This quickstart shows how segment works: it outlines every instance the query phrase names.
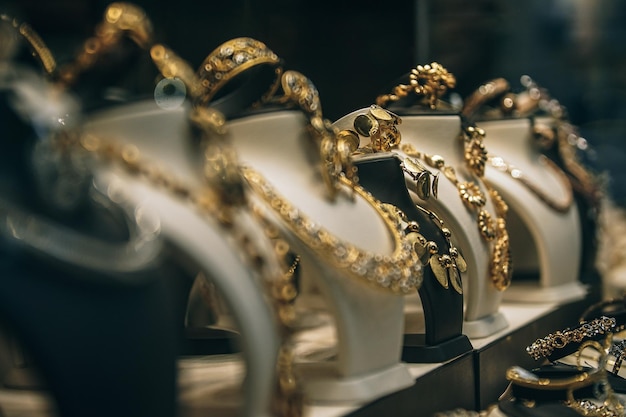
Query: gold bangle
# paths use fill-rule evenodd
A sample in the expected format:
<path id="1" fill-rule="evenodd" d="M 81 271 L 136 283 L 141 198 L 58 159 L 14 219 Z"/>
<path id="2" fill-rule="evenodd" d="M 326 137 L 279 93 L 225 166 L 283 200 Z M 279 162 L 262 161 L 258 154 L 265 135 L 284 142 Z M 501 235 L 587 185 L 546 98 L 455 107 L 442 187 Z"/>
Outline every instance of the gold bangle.
<path id="1" fill-rule="evenodd" d="M 225 42 L 210 53 L 201 64 L 197 72 L 197 76 L 201 81 L 204 91 L 200 99 L 200 104 L 205 105 L 209 103 L 227 83 L 246 71 L 259 66 L 268 66 L 275 76 L 264 95 L 258 98 L 262 102 L 274 94 L 278 86 L 282 72 L 282 63 L 279 57 L 262 42 L 248 37 L 240 37 Z"/>

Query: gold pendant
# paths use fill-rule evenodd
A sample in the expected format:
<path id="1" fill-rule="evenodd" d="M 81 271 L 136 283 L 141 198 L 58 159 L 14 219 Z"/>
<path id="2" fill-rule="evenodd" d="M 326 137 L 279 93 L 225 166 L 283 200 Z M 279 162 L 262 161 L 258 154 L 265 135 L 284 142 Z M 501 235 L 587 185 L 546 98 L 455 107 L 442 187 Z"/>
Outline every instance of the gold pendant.
<path id="1" fill-rule="evenodd" d="M 452 267 L 448 268 L 448 271 L 450 276 L 449 278 L 453 288 L 457 291 L 458 294 L 463 294 L 462 283 L 460 272 L 457 263 L 457 268 L 456 266 L 455 268 L 453 263 Z"/>
<path id="2" fill-rule="evenodd" d="M 462 272 L 462 273 L 467 271 L 467 264 L 465 260 L 459 252 L 455 258 L 455 262 L 460 272 Z"/>
<path id="3" fill-rule="evenodd" d="M 441 257 L 435 254 L 430 257 L 429 263 L 432 270 L 437 280 L 443 288 L 448 289 L 449 287 L 447 267 L 444 264 Z"/>

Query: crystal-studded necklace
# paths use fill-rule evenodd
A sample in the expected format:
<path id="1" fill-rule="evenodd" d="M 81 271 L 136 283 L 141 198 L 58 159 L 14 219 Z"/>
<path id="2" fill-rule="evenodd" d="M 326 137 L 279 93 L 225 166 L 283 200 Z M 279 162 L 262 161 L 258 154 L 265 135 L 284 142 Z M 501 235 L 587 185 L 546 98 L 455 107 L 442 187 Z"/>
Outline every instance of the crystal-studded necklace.
<path id="1" fill-rule="evenodd" d="M 372 206 L 385 223 L 394 241 L 395 249 L 391 255 L 383 255 L 361 250 L 355 245 L 340 239 L 313 221 L 276 191 L 261 174 L 249 167 L 243 166 L 241 172 L 253 191 L 280 217 L 282 221 L 305 245 L 331 264 L 363 282 L 397 293 L 407 293 L 421 286 L 422 278 L 422 266 L 414 247 L 414 242 L 419 239 L 419 235 L 403 224 L 395 206 L 382 203 L 373 197 L 369 192 L 342 176 L 339 177 L 339 181 Z M 257 206 L 256 211 L 262 211 L 263 207 Z"/>

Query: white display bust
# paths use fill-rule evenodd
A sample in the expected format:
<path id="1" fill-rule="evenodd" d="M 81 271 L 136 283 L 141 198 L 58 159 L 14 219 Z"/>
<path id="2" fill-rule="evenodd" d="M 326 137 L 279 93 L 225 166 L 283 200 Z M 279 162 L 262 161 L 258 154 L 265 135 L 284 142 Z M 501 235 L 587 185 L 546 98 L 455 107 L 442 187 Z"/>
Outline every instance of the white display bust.
<path id="1" fill-rule="evenodd" d="M 193 278 L 199 272 L 210 278 L 231 312 L 240 334 L 242 355 L 246 365 L 246 374 L 242 391 L 241 416 L 269 416 L 279 340 L 273 311 L 264 298 L 260 278 L 245 261 L 229 236 L 216 221 L 199 212 L 195 206 L 147 180 L 134 176 L 114 165 L 103 165 L 95 177 L 95 182 L 113 185 L 139 205 L 155 212 L 159 217 L 164 237 L 179 256 L 179 260 Z M 166 111 L 158 107 L 152 100 L 118 106 L 92 114 L 86 120 L 85 131 L 103 140 L 113 140 L 119 143 L 134 145 L 138 150 L 142 160 L 149 161 L 155 166 L 187 184 L 198 186 L 201 182 L 200 166 L 202 154 L 189 137 L 185 107 Z M 269 253 L 272 248 L 266 243 L 258 224 L 243 210 L 236 214 L 236 219 L 254 240 L 258 247 Z"/>
<path id="2" fill-rule="evenodd" d="M 485 172 L 485 178 L 501 193 L 509 207 L 509 220 L 511 248 L 515 273 L 523 273 L 527 275 L 536 275 L 536 279 L 529 279 L 518 282 L 514 279 L 505 296 L 506 301 L 531 302 L 567 302 L 585 297 L 586 289 L 579 279 L 582 245 L 581 228 L 577 206 L 572 199 L 572 190 L 568 180 L 539 150 L 532 136 L 532 123 L 529 117 L 478 122 L 477 124 L 486 131 L 485 144 L 491 158 L 500 157 L 505 163 L 518 169 L 514 174 L 520 175 L 540 192 L 536 193 L 504 169 L 499 169 L 488 163 Z M 544 195 L 557 206 L 563 206 L 557 211 L 541 199 Z"/>
<path id="3" fill-rule="evenodd" d="M 300 366 L 308 398 L 314 401 L 331 401 L 366 402 L 411 385 L 415 382 L 400 359 L 402 349 L 404 296 L 391 293 L 358 281 L 344 271 L 335 267 L 290 232 L 287 226 L 277 219 L 275 213 L 268 209 L 266 213 L 274 218 L 277 224 L 289 238 L 289 244 L 301 257 L 303 281 L 316 285 L 320 290 L 335 321 L 336 353 L 326 361 L 301 362 Z M 305 128 L 306 119 L 300 111 L 282 110 L 231 120 L 228 125 L 228 133 L 242 164 L 256 170 L 284 198 L 316 224 L 342 241 L 350 243 L 363 250 L 389 256 L 395 249 L 387 226 L 372 204 L 344 187 L 333 201 L 329 200 L 325 185 L 320 175 L 318 145 L 311 146 L 312 139 Z"/>

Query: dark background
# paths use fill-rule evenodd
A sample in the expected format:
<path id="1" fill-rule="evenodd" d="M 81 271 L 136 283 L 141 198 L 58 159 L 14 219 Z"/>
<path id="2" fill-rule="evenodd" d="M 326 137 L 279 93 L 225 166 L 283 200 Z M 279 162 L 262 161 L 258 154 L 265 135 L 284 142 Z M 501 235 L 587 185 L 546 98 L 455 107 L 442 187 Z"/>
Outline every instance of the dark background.
<path id="1" fill-rule="evenodd" d="M 626 55 L 623 50 L 626 39 L 626 2 L 615 0 L 527 0 L 522 2 L 510 0 L 405 0 L 385 2 L 372 0 L 323 2 L 295 0 L 255 1 L 250 0 L 210 1 L 179 0 L 175 1 L 138 1 L 153 22 L 157 41 L 167 44 L 197 68 L 205 57 L 222 42 L 239 36 L 249 36 L 264 42 L 284 60 L 287 68 L 300 71 L 309 77 L 319 89 L 325 114 L 331 121 L 355 109 L 369 105 L 415 65 L 438 61 L 457 77 L 457 92 L 464 98 L 486 80 L 496 77 L 505 77 L 517 88 L 521 74 L 528 74 L 567 107 L 571 118 L 591 144 L 597 167 L 610 173 L 609 186 L 615 201 L 626 205 L 626 173 L 622 168 L 626 152 L 624 140 L 626 108 Z M 74 0 L 49 1 L 37 0 L 21 0 L 13 2 L 0 2 L 0 8 L 29 23 L 43 37 L 60 61 L 69 59 L 83 40 L 90 36 L 109 2 L 100 0 L 78 2 Z M 154 86 L 152 78 L 138 76 L 134 80 L 148 90 Z"/>

